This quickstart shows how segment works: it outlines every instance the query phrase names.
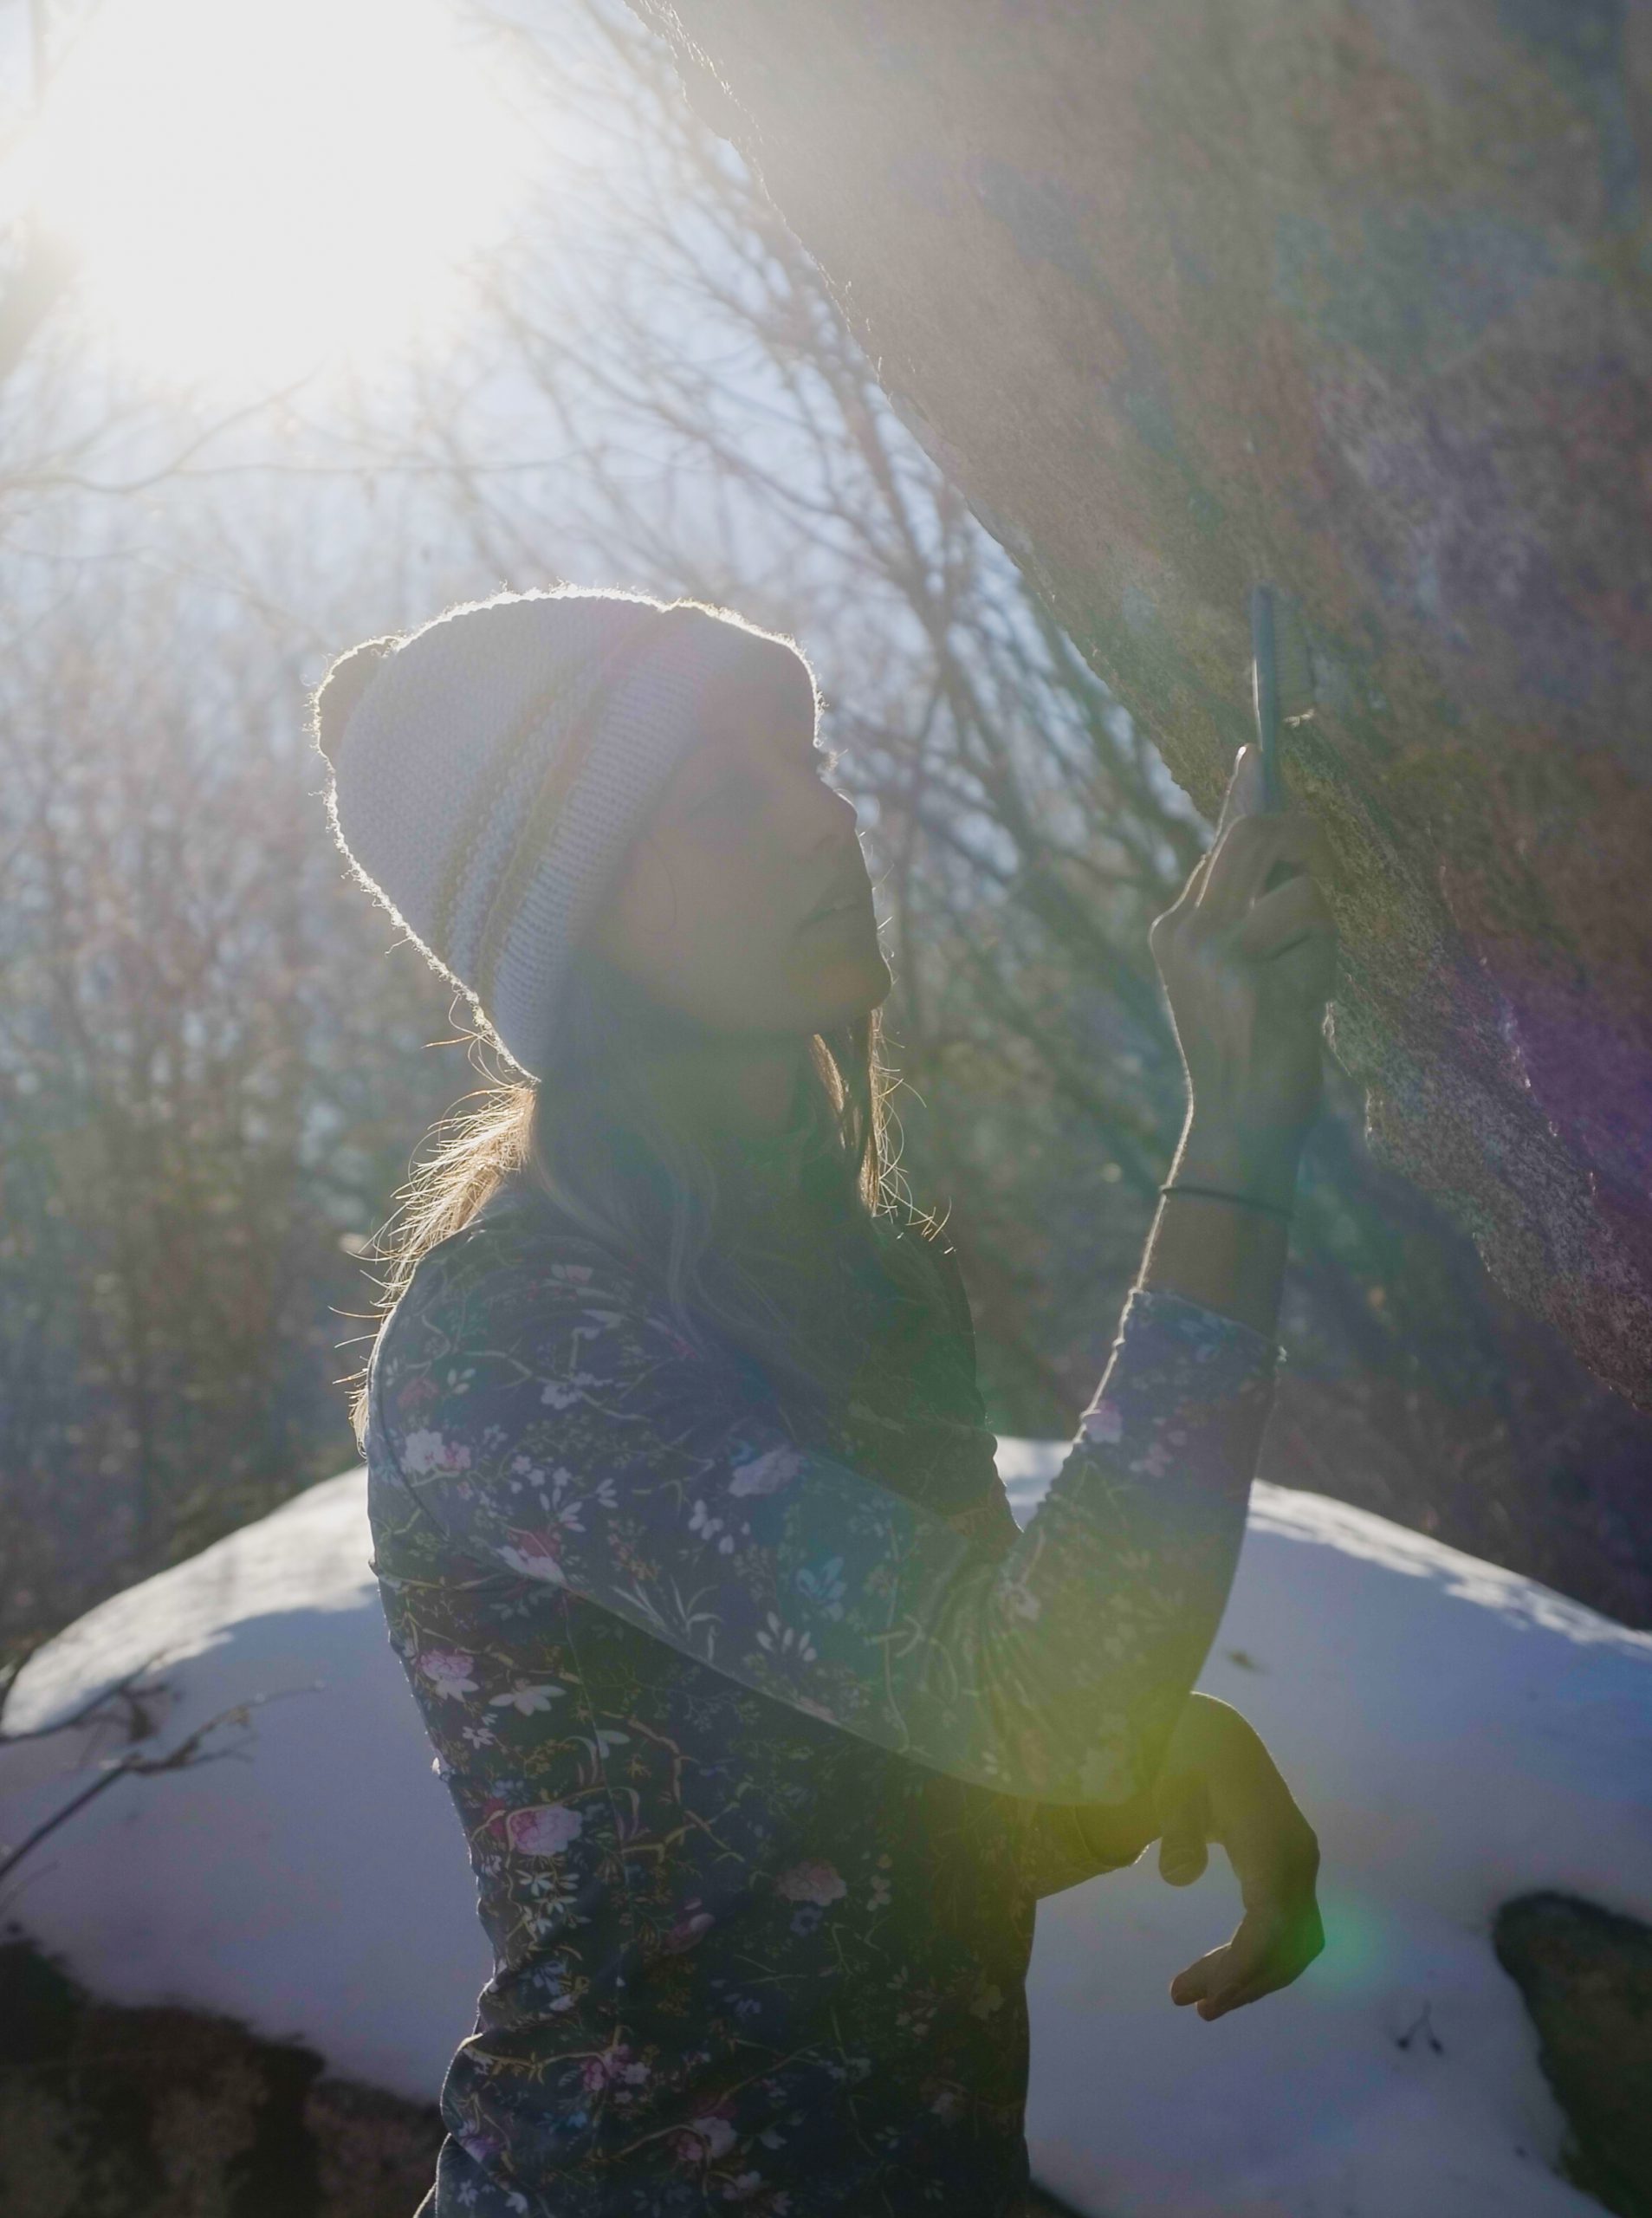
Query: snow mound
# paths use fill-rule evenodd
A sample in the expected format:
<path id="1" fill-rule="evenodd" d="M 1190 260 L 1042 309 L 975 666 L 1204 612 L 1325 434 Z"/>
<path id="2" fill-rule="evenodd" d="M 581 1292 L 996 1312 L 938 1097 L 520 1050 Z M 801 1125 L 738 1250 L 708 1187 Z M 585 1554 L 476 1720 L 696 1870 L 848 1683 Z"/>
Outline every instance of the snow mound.
<path id="1" fill-rule="evenodd" d="M 1172 1972 L 1232 1929 L 1238 1897 L 1219 1853 L 1197 1887 L 1168 1889 L 1148 1858 L 1045 1903 L 1033 1968 L 1033 2066 L 1028 2127 L 1040 2178 L 1096 2218 L 1537 2218 L 1599 2209 L 1555 2170 L 1565 2126 L 1538 2068 L 1536 2036 L 1489 1943 L 1493 1913 L 1509 1896 L 1552 1887 L 1652 1919 L 1652 1641 L 1526 1579 L 1344 1505 L 1258 1482 L 1234 1590 L 1202 1684 L 1246 1709 L 1265 1735 L 1321 1839 L 1327 1952 L 1294 1988 L 1210 2026 L 1168 2002 Z M 422 2101 L 433 2098 L 489 1968 L 459 1827 L 385 1630 L 369 1558 L 364 1471 L 322 1482 L 193 1559 L 101 1605 L 34 1656 L 18 1681 L 5 1722 L 13 1734 L 51 1724 L 147 1664 L 149 1751 L 163 1754 L 218 1714 L 248 1704 L 205 1739 L 206 1763 L 116 1782 L 29 1855 L 0 1907 L 108 2001 L 177 2002 L 232 2014 L 267 2037 L 307 2040 L 335 2072 Z M 0 1748 L 0 1840 L 18 1842 L 128 1746 L 109 1722 Z M 1019 1516 L 1030 1515 L 1067 1443 L 1002 1439 L 998 1459 Z"/>

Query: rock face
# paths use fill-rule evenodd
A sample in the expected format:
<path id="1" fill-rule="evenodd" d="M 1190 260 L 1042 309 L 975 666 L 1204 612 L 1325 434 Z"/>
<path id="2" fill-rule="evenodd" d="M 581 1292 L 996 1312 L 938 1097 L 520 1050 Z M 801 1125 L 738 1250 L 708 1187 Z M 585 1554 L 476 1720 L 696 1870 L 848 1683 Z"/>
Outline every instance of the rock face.
<path id="1" fill-rule="evenodd" d="M 430 2186 L 444 2130 L 437 2109 L 322 2073 L 323 2059 L 302 2043 L 263 2040 L 231 2018 L 178 2007 L 123 2007 L 94 1997 L 11 1925 L 0 1946 L 0 1990 L 7 2001 L 0 2039 L 0 2206 L 10 2218 L 407 2218 Z"/>
<path id="2" fill-rule="evenodd" d="M 1506 1286 L 1552 1320 L 1603 1378 L 1652 1405 L 1652 249 L 1641 175 L 1652 94 L 1652 8 L 1603 0 L 634 0 L 674 44 L 696 104 L 741 147 L 820 264 L 897 408 L 1154 738 L 1199 807 L 1211 812 L 1249 723 L 1247 593 L 1271 578 L 1300 609 L 1314 664 L 1315 716 L 1287 734 L 1286 785 L 1326 825 L 1338 859 L 1344 971 L 1333 1015 L 1335 1051 L 1368 1090 L 1372 1136 L 1392 1161 L 1449 1201 Z"/>
<path id="3" fill-rule="evenodd" d="M 1543 2066 L 1571 2127 L 1566 2162 L 1571 2178 L 1621 2218 L 1652 2217 L 1652 1926 L 1562 1893 L 1540 1890 L 1503 1905 L 1493 1928 L 1499 1961 L 1520 1988 L 1539 2033 Z"/>
<path id="4" fill-rule="evenodd" d="M 1528 1579 L 1345 1504 L 1257 1480 L 1230 1599 L 1200 1683 L 1254 1719 L 1320 1839 L 1328 1949 L 1300 1982 L 1254 2010 L 1234 2042 L 1167 2001 L 1169 1975 L 1233 1931 L 1240 1896 L 1221 1856 L 1196 1887 L 1166 1887 L 1151 1858 L 1043 1902 L 1027 1988 L 1033 2033 L 1028 2133 L 1040 2182 L 1083 2218 L 1590 2218 L 1591 2208 L 1554 2168 L 1565 2133 L 1519 1992 L 1492 1952 L 1499 1907 L 1542 1891 L 1652 1919 L 1652 1640 Z M 365 1469 L 354 1469 L 107 1601 L 29 1657 L 7 1702 L 0 1764 L 0 1843 L 21 1844 L 73 1806 L 9 1881 L 33 1952 L 0 1950 L 0 2215 L 28 2218 L 412 2218 L 440 2137 L 432 2105 L 492 1966 L 462 1828 L 387 1632 L 372 1566 Z M 996 1461 L 1017 1520 L 1027 1522 L 1065 1462 L 1069 1443 L 999 1438 Z M 165 2205 L 193 2148 L 218 2169 L 183 2209 Z M 120 2138 L 114 2170 L 151 2198 L 134 2210 L 92 2170 Z M 160 1768 L 117 1779 L 118 1759 L 139 1749 Z"/>

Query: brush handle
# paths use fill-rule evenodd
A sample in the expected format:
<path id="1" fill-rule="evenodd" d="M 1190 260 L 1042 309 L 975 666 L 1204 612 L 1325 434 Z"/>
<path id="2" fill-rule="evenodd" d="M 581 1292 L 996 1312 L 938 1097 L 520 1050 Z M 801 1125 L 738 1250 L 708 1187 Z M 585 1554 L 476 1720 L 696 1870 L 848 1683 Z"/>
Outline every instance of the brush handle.
<path id="1" fill-rule="evenodd" d="M 1278 759 L 1279 721 L 1275 639 L 1274 607 L 1272 588 L 1264 584 L 1253 587 L 1250 614 L 1253 648 L 1254 705 L 1262 769 L 1264 809 L 1273 813 L 1283 806 Z"/>

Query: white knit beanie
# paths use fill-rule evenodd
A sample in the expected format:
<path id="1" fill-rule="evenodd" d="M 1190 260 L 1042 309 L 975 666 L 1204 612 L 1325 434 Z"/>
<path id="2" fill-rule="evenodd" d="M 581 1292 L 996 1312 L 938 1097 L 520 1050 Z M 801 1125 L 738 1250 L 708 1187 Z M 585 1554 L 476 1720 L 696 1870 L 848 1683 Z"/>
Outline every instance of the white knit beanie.
<path id="1" fill-rule="evenodd" d="M 316 739 L 333 767 L 327 806 L 334 833 L 360 879 L 465 996 L 509 1057 L 533 1079 L 542 1077 L 552 1057 L 558 999 L 573 953 L 609 881 L 682 755 L 697 737 L 696 705 L 709 681 L 760 640 L 786 647 L 809 667 L 792 640 L 693 600 L 665 604 L 636 593 L 559 587 L 457 606 L 403 639 L 369 642 L 337 663 L 316 699 Z"/>

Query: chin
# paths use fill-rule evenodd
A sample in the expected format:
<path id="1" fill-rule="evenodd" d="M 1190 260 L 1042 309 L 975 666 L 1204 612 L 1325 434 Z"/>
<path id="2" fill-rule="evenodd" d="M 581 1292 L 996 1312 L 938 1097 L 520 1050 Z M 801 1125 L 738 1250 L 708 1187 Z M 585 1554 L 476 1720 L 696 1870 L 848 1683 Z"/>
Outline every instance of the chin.
<path id="1" fill-rule="evenodd" d="M 892 991 L 893 976 L 880 953 L 867 959 L 836 962 L 821 967 L 807 997 L 811 1005 L 811 1030 L 826 1031 L 851 1021 L 880 1006 Z"/>

